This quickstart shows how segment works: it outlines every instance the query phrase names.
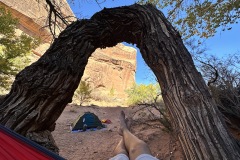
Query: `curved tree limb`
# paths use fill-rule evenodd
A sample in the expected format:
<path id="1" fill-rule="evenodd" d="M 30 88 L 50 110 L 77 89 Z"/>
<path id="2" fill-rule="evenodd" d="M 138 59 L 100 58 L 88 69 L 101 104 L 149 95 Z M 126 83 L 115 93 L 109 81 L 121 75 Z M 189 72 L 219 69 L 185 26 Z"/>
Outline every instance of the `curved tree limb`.
<path id="1" fill-rule="evenodd" d="M 198 60 L 199 62 L 210 67 L 214 70 L 214 73 L 215 77 L 211 79 L 207 82 L 208 87 L 209 86 L 215 82 L 216 82 L 219 76 L 217 69 L 212 65 L 209 63 L 204 62 L 200 60 Z"/>
<path id="2" fill-rule="evenodd" d="M 162 13 L 154 7 L 150 5 L 143 6 L 139 5 L 128 6 L 109 9 L 105 9 L 95 14 L 91 19 L 87 20 L 76 21 L 70 25 L 63 31 L 46 52 L 38 61 L 27 67 L 17 75 L 10 92 L 4 99 L 0 106 L 0 123 L 10 128 L 23 135 L 34 135 L 30 133 L 45 133 L 44 131 L 51 131 L 56 121 L 63 111 L 66 105 L 70 102 L 83 74 L 84 70 L 89 58 L 96 48 L 102 48 L 114 46 L 118 43 L 123 41 L 136 44 L 139 49 L 145 61 L 155 74 L 161 87 L 165 104 L 170 113 L 173 126 L 181 144 L 187 159 L 226 159 L 233 160 L 240 159 L 240 148 L 236 142 L 229 133 L 212 98 L 202 77 L 198 72 L 195 67 L 191 56 L 184 45 L 179 34 L 166 19 Z"/>

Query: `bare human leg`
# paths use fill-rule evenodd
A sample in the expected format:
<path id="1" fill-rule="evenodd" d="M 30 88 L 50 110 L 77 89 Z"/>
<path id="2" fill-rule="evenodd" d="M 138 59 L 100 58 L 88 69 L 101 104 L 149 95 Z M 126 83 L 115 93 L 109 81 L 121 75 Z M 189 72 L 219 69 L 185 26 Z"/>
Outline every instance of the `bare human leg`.
<path id="1" fill-rule="evenodd" d="M 122 154 L 126 154 L 124 155 L 128 156 L 128 153 L 125 147 L 125 145 L 123 139 L 121 139 L 115 149 L 114 152 L 115 155 Z"/>
<path id="2" fill-rule="evenodd" d="M 139 139 L 129 131 L 129 130 L 126 123 L 125 114 L 122 110 L 120 116 L 120 124 L 119 133 L 122 137 L 123 135 L 123 141 L 130 158 L 130 160 L 135 160 L 139 155 L 143 154 L 147 154 L 151 155 L 150 149 L 149 148 L 145 142 Z"/>

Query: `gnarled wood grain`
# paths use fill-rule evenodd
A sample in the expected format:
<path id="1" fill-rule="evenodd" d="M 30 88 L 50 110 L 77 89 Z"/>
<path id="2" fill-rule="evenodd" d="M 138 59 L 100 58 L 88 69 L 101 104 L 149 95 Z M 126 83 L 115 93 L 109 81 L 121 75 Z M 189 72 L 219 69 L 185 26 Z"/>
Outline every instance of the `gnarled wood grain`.
<path id="1" fill-rule="evenodd" d="M 96 48 L 111 47 L 122 41 L 136 44 L 140 51 L 145 61 L 155 74 L 160 84 L 163 93 L 163 97 L 165 104 L 171 115 L 173 124 L 184 151 L 187 159 L 224 159 L 233 160 L 240 159 L 240 148 L 228 132 L 214 102 L 202 77 L 197 71 L 193 63 L 191 56 L 185 47 L 178 32 L 173 28 L 160 11 L 150 5 L 143 6 L 138 5 L 109 9 L 105 9 L 94 15 L 91 19 L 87 20 L 76 21 L 65 29 L 46 52 L 37 62 L 26 68 L 18 74 L 10 92 L 5 98 L 0 107 L 0 123 L 24 135 L 34 132 L 39 133 L 47 130 L 51 131 L 57 118 L 60 116 L 67 103 L 71 102 L 73 94 L 82 76 L 89 57 Z"/>

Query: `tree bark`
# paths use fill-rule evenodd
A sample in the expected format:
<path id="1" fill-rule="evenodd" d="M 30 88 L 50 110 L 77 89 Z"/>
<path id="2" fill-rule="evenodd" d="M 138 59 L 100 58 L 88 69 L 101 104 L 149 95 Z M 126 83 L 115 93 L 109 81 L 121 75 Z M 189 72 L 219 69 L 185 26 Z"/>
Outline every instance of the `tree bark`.
<path id="1" fill-rule="evenodd" d="M 72 96 L 80 81 L 89 58 L 96 48 L 101 48 L 110 47 L 124 41 L 130 43 L 136 44 L 139 49 L 145 61 L 152 70 L 156 76 L 162 89 L 164 102 L 170 113 L 175 130 L 178 136 L 187 159 L 224 159 L 233 160 L 240 159 L 240 148 L 236 142 L 228 132 L 214 101 L 203 79 L 194 66 L 191 56 L 184 45 L 179 34 L 166 19 L 162 13 L 154 7 L 150 5 L 141 6 L 135 5 L 110 9 L 105 9 L 100 12 L 95 14 L 91 19 L 77 21 L 68 26 L 59 36 L 41 58 L 36 62 L 22 71 L 18 74 L 10 92 L 5 98 L 0 106 L 0 123 L 23 135 L 34 135 L 31 133 L 42 133 L 45 131 L 52 131 L 56 120 L 61 114 L 67 103 L 71 102 Z"/>

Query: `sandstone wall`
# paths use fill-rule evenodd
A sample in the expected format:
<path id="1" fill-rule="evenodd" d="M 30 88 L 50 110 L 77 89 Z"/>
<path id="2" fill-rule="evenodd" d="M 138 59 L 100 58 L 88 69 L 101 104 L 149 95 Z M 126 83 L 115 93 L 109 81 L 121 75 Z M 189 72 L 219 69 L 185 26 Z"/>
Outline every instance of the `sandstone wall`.
<path id="1" fill-rule="evenodd" d="M 135 81 L 136 61 L 136 51 L 133 47 L 128 47 L 122 44 L 118 44 L 117 46 L 111 48 L 101 49 L 97 49 L 90 58 L 87 66 L 84 73 L 82 80 L 86 79 L 90 83 L 92 87 L 102 86 L 96 90 L 100 91 L 100 94 L 109 95 L 112 90 L 114 96 L 117 96 L 121 98 L 125 98 L 126 96 L 125 90 L 131 87 Z M 32 36 L 39 37 L 45 42 L 34 51 L 35 55 L 41 56 L 49 47 L 52 40 L 49 30 L 46 26 L 46 22 L 48 14 L 48 8 L 44 0 L 1 0 L 0 6 L 5 6 L 13 15 L 13 16 L 18 18 L 20 23 L 19 28 L 22 32 L 26 33 Z M 66 15 L 74 17 L 74 15 L 68 4 L 66 0 L 57 0 L 56 3 L 61 7 L 61 11 Z M 70 20 L 74 20 L 73 18 Z"/>
<path id="2" fill-rule="evenodd" d="M 45 0 L 1 0 L 0 5 L 6 6 L 11 12 L 13 16 L 18 18 L 20 23 L 19 28 L 20 29 L 27 34 L 35 37 L 39 37 L 46 42 L 51 42 L 52 38 L 49 31 L 48 27 L 46 27 L 49 8 L 46 4 Z M 68 21 L 72 21 L 76 20 L 72 17 L 75 17 L 66 0 L 57 0 L 55 1 L 57 5 L 60 8 L 64 15 L 67 15 L 71 17 Z M 58 24 L 63 28 L 65 27 L 61 24 Z"/>
<path id="3" fill-rule="evenodd" d="M 124 45 L 120 43 L 114 47 L 103 49 L 98 49 L 94 52 L 90 58 L 85 71 L 84 75 L 82 79 L 83 80 L 87 79 L 91 83 L 93 87 L 102 86 L 98 89 L 100 89 L 102 93 L 100 94 L 111 95 L 111 89 L 114 93 L 113 97 L 114 96 L 122 98 L 126 98 L 125 90 L 131 87 L 135 83 L 136 61 L 136 49 Z"/>

